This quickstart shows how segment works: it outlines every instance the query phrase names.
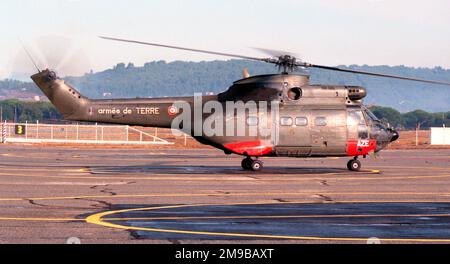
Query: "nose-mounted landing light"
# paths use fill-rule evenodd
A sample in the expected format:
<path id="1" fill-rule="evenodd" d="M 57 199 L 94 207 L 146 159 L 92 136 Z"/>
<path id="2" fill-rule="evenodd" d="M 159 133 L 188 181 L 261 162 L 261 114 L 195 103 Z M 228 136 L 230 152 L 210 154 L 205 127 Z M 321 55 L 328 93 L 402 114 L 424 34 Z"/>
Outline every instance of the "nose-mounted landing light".
<path id="1" fill-rule="evenodd" d="M 390 141 L 393 142 L 399 139 L 399 135 L 398 131 L 394 130 L 395 129 L 390 129 L 391 134 L 392 136 Z"/>

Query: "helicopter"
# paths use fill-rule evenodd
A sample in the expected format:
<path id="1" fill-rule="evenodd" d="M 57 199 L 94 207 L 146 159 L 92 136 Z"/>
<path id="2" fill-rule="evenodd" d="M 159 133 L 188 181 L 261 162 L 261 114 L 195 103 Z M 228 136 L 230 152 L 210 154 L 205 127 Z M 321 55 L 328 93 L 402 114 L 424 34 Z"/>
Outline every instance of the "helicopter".
<path id="1" fill-rule="evenodd" d="M 362 166 L 359 157 L 365 158 L 372 153 L 377 153 L 399 138 L 399 133 L 386 122 L 380 120 L 362 103 L 367 94 L 366 88 L 358 86 L 310 84 L 308 74 L 292 74 L 296 69 L 315 68 L 343 72 L 450 86 L 448 82 L 429 80 L 370 72 L 313 64 L 301 61 L 291 54 L 261 58 L 204 50 L 101 36 L 106 40 L 167 48 L 270 63 L 276 65 L 282 73 L 252 76 L 244 69 L 243 78 L 236 81 L 224 92 L 214 95 L 166 98 L 106 99 L 89 99 L 48 69 L 35 73 L 31 78 L 63 116 L 67 120 L 73 121 L 118 124 L 175 129 L 189 134 L 200 143 L 222 150 L 226 154 L 236 154 L 244 157 L 240 165 L 244 170 L 259 171 L 264 167 L 260 157 L 295 157 L 299 158 L 328 157 L 350 157 L 346 167 L 351 171 L 360 171 Z M 201 133 L 207 122 L 216 133 Z M 241 106 L 241 111 L 235 109 L 236 104 Z M 225 130 L 230 133 L 219 133 Z"/>

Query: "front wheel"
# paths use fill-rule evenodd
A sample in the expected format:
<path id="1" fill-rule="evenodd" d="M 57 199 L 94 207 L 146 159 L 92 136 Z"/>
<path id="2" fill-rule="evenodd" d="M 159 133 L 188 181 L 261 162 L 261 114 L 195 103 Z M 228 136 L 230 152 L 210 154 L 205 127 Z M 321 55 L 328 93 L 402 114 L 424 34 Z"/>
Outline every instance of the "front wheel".
<path id="1" fill-rule="evenodd" d="M 354 160 L 350 160 L 347 164 L 347 168 L 351 171 L 360 171 L 361 167 L 361 162 L 359 160 L 353 159 Z"/>
<path id="2" fill-rule="evenodd" d="M 256 160 L 252 162 L 251 166 L 251 170 L 254 171 L 260 171 L 263 167 L 263 163 L 261 161 L 257 160 Z"/>
<path id="3" fill-rule="evenodd" d="M 244 170 L 248 170 L 252 169 L 251 165 L 252 165 L 253 160 L 250 158 L 246 158 L 242 160 L 241 165 Z"/>

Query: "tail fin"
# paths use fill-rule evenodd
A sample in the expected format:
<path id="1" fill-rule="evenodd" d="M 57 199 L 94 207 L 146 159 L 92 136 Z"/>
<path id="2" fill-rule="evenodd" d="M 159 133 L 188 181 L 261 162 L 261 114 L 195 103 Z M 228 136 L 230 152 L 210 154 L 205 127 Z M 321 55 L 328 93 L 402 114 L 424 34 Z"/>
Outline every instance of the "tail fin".
<path id="1" fill-rule="evenodd" d="M 55 72 L 46 69 L 30 77 L 35 83 L 49 99 L 52 103 L 64 117 L 65 119 L 70 120 L 76 120 L 86 112 L 86 108 L 91 100 L 83 96 L 75 89 L 56 76 Z"/>

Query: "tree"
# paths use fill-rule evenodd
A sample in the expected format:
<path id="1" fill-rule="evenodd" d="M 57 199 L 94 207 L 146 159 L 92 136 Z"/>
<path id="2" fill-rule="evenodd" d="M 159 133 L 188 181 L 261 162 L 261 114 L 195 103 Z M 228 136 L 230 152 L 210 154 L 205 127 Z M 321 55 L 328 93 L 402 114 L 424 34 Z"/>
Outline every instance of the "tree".
<path id="1" fill-rule="evenodd" d="M 377 117 L 381 119 L 385 119 L 394 127 L 400 127 L 404 126 L 402 115 L 400 112 L 392 108 L 388 107 L 377 106 L 373 106 L 369 108 Z"/>
<path id="2" fill-rule="evenodd" d="M 420 129 L 422 127 L 430 127 L 433 122 L 433 118 L 432 114 L 422 110 L 414 110 L 416 111 L 409 112 L 403 115 L 403 119 L 405 123 L 406 127 L 412 128 L 416 128 Z"/>
<path id="3" fill-rule="evenodd" d="M 63 118 L 58 112 L 54 106 L 49 102 L 25 102 L 17 100 L 7 100 L 5 101 L 0 101 L 3 111 L 3 119 L 12 121 L 15 120 L 18 122 L 34 122 L 38 121 L 59 120 Z"/>

